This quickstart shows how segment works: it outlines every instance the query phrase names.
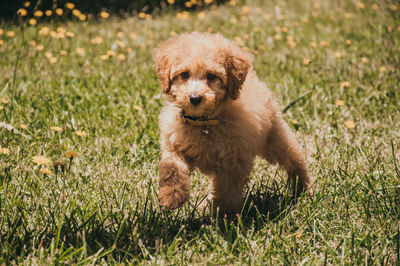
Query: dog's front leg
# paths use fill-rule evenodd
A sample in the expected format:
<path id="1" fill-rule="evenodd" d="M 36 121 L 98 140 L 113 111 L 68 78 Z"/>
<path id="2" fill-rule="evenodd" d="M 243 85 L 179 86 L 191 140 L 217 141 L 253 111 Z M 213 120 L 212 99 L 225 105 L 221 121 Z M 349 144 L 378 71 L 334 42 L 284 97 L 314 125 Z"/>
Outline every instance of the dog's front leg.
<path id="1" fill-rule="evenodd" d="M 159 203 L 162 208 L 171 209 L 175 209 L 179 207 L 189 199 L 190 170 L 188 165 L 178 154 L 172 153 L 163 154 L 162 158 L 160 162 L 159 171 L 159 182 L 160 188 L 158 196 Z"/>

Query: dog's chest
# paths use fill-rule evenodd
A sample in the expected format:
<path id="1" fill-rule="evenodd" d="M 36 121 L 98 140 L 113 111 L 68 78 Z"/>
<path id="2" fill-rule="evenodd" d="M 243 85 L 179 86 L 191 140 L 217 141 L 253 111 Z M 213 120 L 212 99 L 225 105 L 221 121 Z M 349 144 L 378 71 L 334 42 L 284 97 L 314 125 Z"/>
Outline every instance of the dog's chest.
<path id="1" fill-rule="evenodd" d="M 222 130 L 215 127 L 203 128 L 202 126 L 197 128 L 188 128 L 175 136 L 175 149 L 194 167 L 198 167 L 203 172 L 207 173 L 214 172 L 216 169 L 228 166 L 237 163 L 241 156 L 240 155 L 246 153 L 246 147 L 243 146 L 238 136 L 233 135 L 231 130 Z"/>

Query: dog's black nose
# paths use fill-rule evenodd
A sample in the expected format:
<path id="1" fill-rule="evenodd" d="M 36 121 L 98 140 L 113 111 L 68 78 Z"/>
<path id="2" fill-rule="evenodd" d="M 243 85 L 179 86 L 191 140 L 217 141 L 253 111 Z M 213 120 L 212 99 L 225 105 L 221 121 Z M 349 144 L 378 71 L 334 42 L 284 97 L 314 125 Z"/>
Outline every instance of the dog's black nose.
<path id="1" fill-rule="evenodd" d="M 195 106 L 196 106 L 201 103 L 201 102 L 203 98 L 201 95 L 192 95 L 188 98 L 190 99 L 190 103 Z"/>

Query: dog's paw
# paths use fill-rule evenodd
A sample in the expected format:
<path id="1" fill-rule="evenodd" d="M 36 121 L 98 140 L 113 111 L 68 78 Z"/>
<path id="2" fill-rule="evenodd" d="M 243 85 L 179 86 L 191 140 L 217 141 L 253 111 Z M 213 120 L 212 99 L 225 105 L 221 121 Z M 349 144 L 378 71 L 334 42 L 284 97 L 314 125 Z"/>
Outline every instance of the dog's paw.
<path id="1" fill-rule="evenodd" d="M 186 201 L 188 201 L 190 194 L 188 190 L 184 188 L 177 186 L 165 186 L 160 189 L 158 196 L 159 203 L 162 208 L 171 210 L 174 209 L 181 207 Z"/>

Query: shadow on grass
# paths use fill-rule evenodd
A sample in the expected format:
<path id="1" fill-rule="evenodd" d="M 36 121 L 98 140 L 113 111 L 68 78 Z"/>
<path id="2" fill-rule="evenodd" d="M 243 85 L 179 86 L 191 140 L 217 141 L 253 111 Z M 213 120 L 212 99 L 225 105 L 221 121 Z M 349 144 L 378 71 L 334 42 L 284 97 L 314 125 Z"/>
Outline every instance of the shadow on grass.
<path id="1" fill-rule="evenodd" d="M 94 210 L 91 214 L 85 213 L 78 207 L 64 214 L 61 224 L 58 216 L 51 213 L 41 232 L 29 231 L 29 226 L 21 214 L 15 222 L 9 221 L 11 225 L 8 232 L 0 235 L 2 242 L 3 257 L 8 261 L 18 261 L 23 258 L 25 253 L 35 250 L 39 253 L 42 248 L 46 255 L 56 259 L 57 263 L 76 261 L 91 262 L 98 259 L 103 258 L 111 262 L 133 261 L 147 259 L 161 252 L 165 253 L 171 248 L 178 247 L 185 243 L 208 236 L 217 234 L 227 241 L 232 244 L 239 234 L 246 234 L 246 229 L 251 228 L 257 231 L 265 227 L 267 222 L 276 222 L 284 218 L 295 204 L 295 198 L 290 196 L 289 190 L 280 191 L 277 185 L 273 188 L 262 185 L 248 189 L 242 213 L 233 219 L 211 217 L 199 212 L 194 206 L 173 211 L 161 211 L 153 199 L 153 188 L 151 183 L 144 202 L 138 202 L 132 211 L 126 212 L 121 211 L 111 212 L 100 209 Z M 23 206 L 16 205 L 22 214 Z"/>

